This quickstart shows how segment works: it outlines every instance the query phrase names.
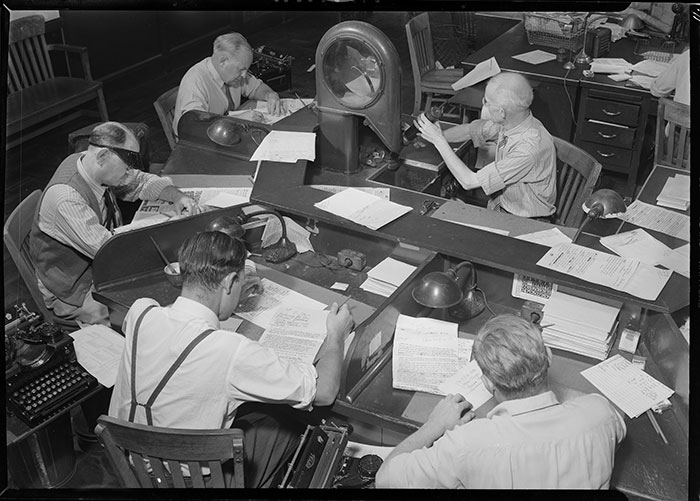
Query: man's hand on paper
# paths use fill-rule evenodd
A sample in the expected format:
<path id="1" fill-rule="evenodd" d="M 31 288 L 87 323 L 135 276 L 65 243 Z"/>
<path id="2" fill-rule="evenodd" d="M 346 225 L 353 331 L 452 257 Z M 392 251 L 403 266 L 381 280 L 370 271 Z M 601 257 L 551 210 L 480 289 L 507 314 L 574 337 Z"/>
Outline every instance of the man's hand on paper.
<path id="1" fill-rule="evenodd" d="M 189 216 L 198 214 L 200 212 L 200 208 L 195 201 L 186 195 L 183 195 L 173 202 L 174 209 L 177 215 L 187 215 Z"/>
<path id="2" fill-rule="evenodd" d="M 330 308 L 327 318 L 326 323 L 328 337 L 336 338 L 341 343 L 349 333 L 354 325 L 354 320 L 346 303 L 339 308 L 337 303 L 333 303 Z"/>
<path id="3" fill-rule="evenodd" d="M 279 95 L 275 92 L 269 92 L 266 96 L 267 105 L 269 113 L 275 116 L 281 115 L 285 113 L 284 107 L 280 99 Z"/>
<path id="4" fill-rule="evenodd" d="M 245 120 L 257 122 L 264 123 L 265 121 L 264 115 L 260 112 L 255 110 L 240 110 L 238 111 L 233 111 L 228 113 L 228 117 L 229 116 Z"/>
<path id="5" fill-rule="evenodd" d="M 471 410 L 472 404 L 466 400 L 460 393 L 456 394 L 449 394 L 435 406 L 424 426 L 432 428 L 437 436 L 441 436 L 447 431 L 452 429 L 458 425 L 464 424 L 474 419 L 475 413 Z"/>
<path id="6" fill-rule="evenodd" d="M 239 303 L 240 304 L 246 301 L 250 296 L 262 294 L 263 290 L 263 286 L 260 278 L 257 274 L 253 273 L 246 273 L 243 285 L 241 289 L 241 293 Z"/>

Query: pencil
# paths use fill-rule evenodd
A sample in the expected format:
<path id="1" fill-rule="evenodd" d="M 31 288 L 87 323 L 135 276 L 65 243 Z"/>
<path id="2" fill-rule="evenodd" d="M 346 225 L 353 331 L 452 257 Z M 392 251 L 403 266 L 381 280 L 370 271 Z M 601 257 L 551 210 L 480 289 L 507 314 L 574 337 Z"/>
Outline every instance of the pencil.
<path id="1" fill-rule="evenodd" d="M 162 259 L 169 268 L 171 264 L 162 251 L 152 236 L 149 236 L 149 237 L 159 254 Z"/>
<path id="2" fill-rule="evenodd" d="M 650 409 L 646 411 L 646 413 L 653 427 L 657 433 L 662 439 L 667 446 L 668 442 L 655 417 L 651 409 Z"/>

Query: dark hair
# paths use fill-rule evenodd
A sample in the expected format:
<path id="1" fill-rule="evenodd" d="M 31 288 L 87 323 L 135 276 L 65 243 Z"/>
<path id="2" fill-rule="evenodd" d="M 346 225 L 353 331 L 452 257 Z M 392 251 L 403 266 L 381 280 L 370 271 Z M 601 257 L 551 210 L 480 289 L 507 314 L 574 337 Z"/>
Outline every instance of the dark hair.
<path id="1" fill-rule="evenodd" d="M 242 241 L 218 231 L 206 231 L 195 234 L 184 241 L 179 250 L 179 263 L 184 285 L 196 285 L 210 291 L 215 290 L 226 276 L 233 272 L 240 273 L 243 269 L 246 257 L 246 250 Z"/>
<path id="2" fill-rule="evenodd" d="M 130 135 L 135 137 L 132 132 L 123 125 L 117 122 L 105 122 L 96 126 L 91 132 L 89 142 L 101 145 L 120 147 L 124 146 L 126 144 L 128 136 Z"/>
<path id="3" fill-rule="evenodd" d="M 512 398 L 519 395 L 528 395 L 544 381 L 549 367 L 549 358 L 539 329 L 521 317 L 504 313 L 491 319 L 480 329 L 473 347 L 474 357 L 485 376 L 506 396 Z"/>

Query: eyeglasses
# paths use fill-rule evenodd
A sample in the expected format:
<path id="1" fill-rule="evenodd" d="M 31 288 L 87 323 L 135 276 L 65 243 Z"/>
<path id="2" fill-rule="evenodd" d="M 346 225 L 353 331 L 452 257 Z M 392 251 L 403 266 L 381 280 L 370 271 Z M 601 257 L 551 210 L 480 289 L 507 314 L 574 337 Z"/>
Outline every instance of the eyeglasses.
<path id="1" fill-rule="evenodd" d="M 140 165 L 140 156 L 138 152 L 136 152 L 122 148 L 111 146 L 99 144 L 90 141 L 89 144 L 96 147 L 100 147 L 108 149 L 114 153 L 126 164 L 127 168 L 138 168 Z"/>

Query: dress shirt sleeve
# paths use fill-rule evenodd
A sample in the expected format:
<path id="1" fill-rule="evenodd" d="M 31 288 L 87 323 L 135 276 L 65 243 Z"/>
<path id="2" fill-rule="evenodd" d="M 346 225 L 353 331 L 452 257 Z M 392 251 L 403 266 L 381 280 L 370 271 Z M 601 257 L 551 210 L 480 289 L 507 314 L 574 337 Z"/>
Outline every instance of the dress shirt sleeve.
<path id="1" fill-rule="evenodd" d="M 678 63 L 682 60 L 679 56 L 675 62 L 665 71 L 654 79 L 651 83 L 650 88 L 651 93 L 656 97 L 664 97 L 669 95 L 676 89 L 679 72 L 679 67 Z"/>
<path id="2" fill-rule="evenodd" d="M 237 351 L 232 360 L 228 375 L 228 384 L 231 397 L 238 400 L 269 403 L 286 404 L 298 409 L 311 410 L 316 394 L 316 385 L 317 373 L 314 365 L 299 363 L 290 363 L 279 358 L 273 350 L 247 338 L 242 340 Z"/>
<path id="3" fill-rule="evenodd" d="M 541 181 L 536 176 L 537 169 L 535 169 L 537 158 L 536 153 L 539 149 L 541 140 L 539 132 L 531 131 L 527 137 L 521 139 L 506 151 L 502 158 L 498 160 L 498 152 L 496 152 L 496 160 L 477 172 L 477 178 L 487 195 L 503 189 L 507 186 L 521 182 L 526 179 L 531 182 Z M 542 176 L 544 180 L 544 171 Z"/>
<path id="4" fill-rule="evenodd" d="M 157 200 L 161 192 L 164 188 L 173 184 L 172 180 L 167 177 L 162 177 L 135 169 L 131 169 L 124 184 L 114 189 L 115 194 L 120 198 L 127 201 L 134 201 L 138 199 L 151 201 Z"/>
<path id="5" fill-rule="evenodd" d="M 241 93 L 242 95 L 248 98 L 253 95 L 258 88 L 263 82 L 252 74 L 248 73 L 244 85 L 242 86 Z"/>
<path id="6" fill-rule="evenodd" d="M 112 235 L 110 231 L 100 224 L 99 217 L 79 193 L 68 185 L 57 184 L 50 187 L 44 196 L 39 216 L 39 227 L 43 232 L 62 243 L 73 248 L 87 256 L 93 258 L 99 249 Z"/>

